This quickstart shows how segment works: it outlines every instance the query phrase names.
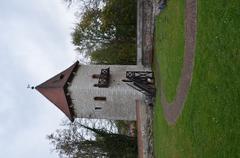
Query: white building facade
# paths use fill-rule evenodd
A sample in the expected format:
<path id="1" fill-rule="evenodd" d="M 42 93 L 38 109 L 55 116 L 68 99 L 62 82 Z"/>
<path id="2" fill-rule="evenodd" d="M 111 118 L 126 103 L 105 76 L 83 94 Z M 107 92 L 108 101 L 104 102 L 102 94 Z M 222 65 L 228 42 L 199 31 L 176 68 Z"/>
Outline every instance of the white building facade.
<path id="1" fill-rule="evenodd" d="M 52 102 L 69 117 L 72 121 L 76 118 L 96 118 L 100 119 L 123 120 L 136 120 L 136 100 L 144 101 L 145 95 L 134 88 L 130 86 L 125 82 L 126 78 L 126 71 L 136 71 L 147 72 L 152 71 L 148 68 L 144 67 L 141 65 L 81 65 L 77 62 L 69 67 L 69 68 L 43 83 L 36 87 L 36 89 Z"/>

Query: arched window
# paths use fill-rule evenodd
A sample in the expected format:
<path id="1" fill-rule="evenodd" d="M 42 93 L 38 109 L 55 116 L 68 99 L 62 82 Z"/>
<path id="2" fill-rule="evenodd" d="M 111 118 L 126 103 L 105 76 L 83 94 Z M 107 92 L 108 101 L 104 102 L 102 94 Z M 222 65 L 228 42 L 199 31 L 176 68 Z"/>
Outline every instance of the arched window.
<path id="1" fill-rule="evenodd" d="M 94 97 L 94 100 L 97 101 L 106 101 L 106 97 L 100 96 L 98 97 Z"/>

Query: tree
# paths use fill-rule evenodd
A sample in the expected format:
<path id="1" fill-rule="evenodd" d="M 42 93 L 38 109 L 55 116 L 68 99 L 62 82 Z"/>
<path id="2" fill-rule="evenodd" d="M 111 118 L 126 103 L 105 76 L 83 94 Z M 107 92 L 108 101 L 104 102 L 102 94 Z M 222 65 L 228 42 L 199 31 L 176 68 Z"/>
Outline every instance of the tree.
<path id="1" fill-rule="evenodd" d="M 94 157 L 99 157 L 128 158 L 132 158 L 137 156 L 137 146 L 136 137 L 134 137 L 112 132 L 115 130 L 110 130 L 96 125 L 95 123 L 87 121 L 87 125 L 81 121 L 81 119 L 72 123 L 68 123 L 70 122 L 64 124 L 67 128 L 59 130 L 52 134 L 48 135 L 48 138 L 55 147 L 55 150 L 59 153 L 60 157 L 65 157 L 76 158 L 81 157 L 85 158 Z M 110 122 L 109 127 L 115 125 Z"/>
<path id="2" fill-rule="evenodd" d="M 136 0 L 79 0 L 79 4 L 82 5 L 80 15 L 80 20 L 76 25 L 72 34 L 72 42 L 77 48 L 78 52 L 88 55 L 94 64 L 135 64 L 136 56 Z M 117 130 L 115 129 L 125 127 L 126 125 L 121 124 L 108 120 L 108 125 L 103 126 L 99 126 L 99 122 L 97 123 L 90 120 L 83 122 L 84 119 L 79 119 L 72 123 L 64 123 L 64 129 L 55 130 L 57 131 L 51 134 L 47 137 L 54 146 L 54 150 L 58 152 L 61 157 L 77 158 L 80 157 L 85 158 L 96 157 L 133 158 L 137 157 L 137 140 L 136 136 L 131 136 L 121 132 L 125 130 Z M 74 0 L 65 0 L 71 5 Z"/>
<path id="3" fill-rule="evenodd" d="M 77 48 L 78 51 L 83 53 L 90 54 L 89 52 L 92 52 L 100 48 L 105 44 L 109 44 L 112 39 L 114 38 L 113 35 L 113 30 L 109 29 L 105 31 L 103 31 L 100 25 L 101 25 L 101 22 L 99 20 L 101 11 L 96 9 L 95 10 L 91 9 L 92 10 L 87 10 L 84 14 L 80 23 L 78 23 L 74 29 L 74 32 L 72 33 L 73 43 Z"/>
<path id="4" fill-rule="evenodd" d="M 120 43 L 118 44 L 112 44 L 106 47 L 101 48 L 93 52 L 92 52 L 90 57 L 93 64 L 112 64 L 110 65 L 119 64 L 124 64 L 131 65 L 136 63 L 136 48 L 135 44 L 129 43 Z"/>
<path id="5" fill-rule="evenodd" d="M 114 53 L 122 50 L 123 47 L 116 47 L 116 45 L 123 46 L 127 48 L 132 48 L 132 46 L 136 47 L 136 0 L 120 0 L 122 1 L 116 0 L 106 0 L 102 1 L 102 5 L 97 5 L 94 7 L 85 7 L 85 11 L 81 16 L 81 20 L 76 25 L 72 34 L 73 43 L 77 48 L 80 53 L 91 56 L 91 53 L 96 52 L 103 52 L 103 50 L 110 50 L 114 47 L 115 51 L 109 51 Z M 134 52 L 136 55 L 136 49 L 125 49 L 125 55 L 129 54 L 131 57 Z M 96 60 L 98 56 L 96 54 L 94 58 Z"/>
<path id="6" fill-rule="evenodd" d="M 115 40 L 117 41 L 124 42 L 122 41 L 128 42 L 135 43 L 136 39 L 136 17 L 137 1 L 135 0 L 130 0 L 132 1 L 126 0 L 120 0 L 122 1 L 116 0 L 105 0 L 106 4 L 104 8 L 103 9 L 101 19 L 103 28 L 107 29 L 110 27 L 114 27 L 115 29 Z"/>

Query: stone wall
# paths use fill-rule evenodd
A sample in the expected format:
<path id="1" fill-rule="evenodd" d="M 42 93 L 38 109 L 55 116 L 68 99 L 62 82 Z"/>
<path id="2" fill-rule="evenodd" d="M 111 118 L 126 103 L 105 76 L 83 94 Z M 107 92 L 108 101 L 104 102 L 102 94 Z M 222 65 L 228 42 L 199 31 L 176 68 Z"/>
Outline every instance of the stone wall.
<path id="1" fill-rule="evenodd" d="M 154 31 L 155 13 L 155 8 L 156 4 L 155 0 L 138 0 L 138 10 L 137 14 L 138 24 L 137 22 L 138 33 L 137 37 L 138 43 L 137 41 L 138 49 L 138 59 L 139 61 L 141 57 L 142 64 L 145 66 L 150 67 L 152 62 L 153 46 L 153 39 L 154 39 L 153 35 Z"/>
<path id="2" fill-rule="evenodd" d="M 142 64 L 146 67 L 151 67 L 153 55 L 154 47 L 154 34 L 155 14 L 155 10 L 157 2 L 157 0 L 138 0 L 138 10 L 137 14 L 138 18 L 138 31 L 138 56 L 141 52 Z M 137 103 L 137 114 L 138 136 L 138 143 L 139 147 L 138 156 L 140 158 L 152 158 L 154 157 L 153 148 L 153 133 L 152 129 L 153 113 L 153 107 L 147 105 L 143 102 L 139 101 Z"/>
<path id="3" fill-rule="evenodd" d="M 106 119 L 119 120 L 136 120 L 136 115 L 135 100 L 138 99 L 143 100 L 144 97 L 142 93 L 127 85 L 126 83 L 122 82 L 122 79 L 125 79 L 126 71 L 139 71 L 150 70 L 142 66 L 130 65 L 82 65 L 78 70 L 73 80 L 71 85 L 68 87 L 72 100 L 74 111 L 77 117 Z M 102 68 L 107 68 L 110 67 L 110 84 L 108 88 L 104 88 L 94 87 L 94 84 L 98 83 L 98 79 L 91 78 L 93 74 L 100 74 Z M 106 101 L 94 100 L 94 97 L 106 97 Z"/>

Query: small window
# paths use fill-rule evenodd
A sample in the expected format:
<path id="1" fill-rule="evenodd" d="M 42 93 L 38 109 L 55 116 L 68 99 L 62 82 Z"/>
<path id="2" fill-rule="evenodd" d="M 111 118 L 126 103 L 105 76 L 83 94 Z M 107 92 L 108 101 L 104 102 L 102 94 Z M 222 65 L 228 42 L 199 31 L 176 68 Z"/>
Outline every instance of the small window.
<path id="1" fill-rule="evenodd" d="M 59 78 L 62 79 L 64 78 L 64 74 L 61 74 Z"/>
<path id="2" fill-rule="evenodd" d="M 95 79 L 99 78 L 100 75 L 98 74 L 94 74 L 93 73 L 92 78 Z"/>
<path id="3" fill-rule="evenodd" d="M 106 101 L 106 97 L 94 97 L 94 100 L 99 101 Z"/>
<path id="4" fill-rule="evenodd" d="M 95 107 L 95 110 L 101 110 L 103 108 L 101 107 Z"/>

